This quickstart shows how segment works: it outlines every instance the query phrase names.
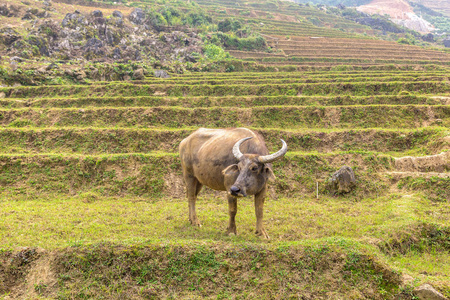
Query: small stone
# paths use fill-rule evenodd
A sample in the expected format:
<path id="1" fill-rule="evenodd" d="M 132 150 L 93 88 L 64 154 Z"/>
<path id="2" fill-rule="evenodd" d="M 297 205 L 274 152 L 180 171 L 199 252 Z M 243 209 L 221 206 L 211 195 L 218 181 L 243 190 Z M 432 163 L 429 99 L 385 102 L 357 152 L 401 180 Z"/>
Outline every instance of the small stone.
<path id="1" fill-rule="evenodd" d="M 15 57 L 11 57 L 10 60 L 12 61 L 19 62 L 19 63 L 24 61 L 25 60 L 17 56 L 13 56 Z"/>
<path id="2" fill-rule="evenodd" d="M 0 92 L 0 98 L 5 98 L 6 96 L 7 95 L 3 92 Z"/>
<path id="3" fill-rule="evenodd" d="M 336 195 L 337 194 L 347 193 L 351 191 L 354 187 L 356 185 L 356 181 L 354 172 L 351 167 L 346 166 L 342 166 L 338 171 L 333 174 L 331 179 L 329 181 L 329 188 L 332 193 Z"/>
<path id="4" fill-rule="evenodd" d="M 114 12 L 113 10 L 112 16 L 118 18 L 122 19 L 123 17 L 123 16 L 122 12 L 115 10 Z"/>
<path id="5" fill-rule="evenodd" d="M 170 78 L 170 75 L 164 70 L 155 70 L 154 72 L 154 76 L 160 78 Z"/>
<path id="6" fill-rule="evenodd" d="M 416 297 L 420 300 L 449 300 L 430 285 L 428 284 L 424 284 L 414 289 L 414 293 Z"/>
<path id="7" fill-rule="evenodd" d="M 135 70 L 133 74 L 133 79 L 138 80 L 143 80 L 145 79 L 144 75 L 144 71 L 141 67 L 140 69 Z"/>
<path id="8" fill-rule="evenodd" d="M 103 17 L 103 13 L 99 10 L 93 10 L 95 11 L 91 11 L 93 12 L 91 13 L 93 17 L 99 18 Z"/>

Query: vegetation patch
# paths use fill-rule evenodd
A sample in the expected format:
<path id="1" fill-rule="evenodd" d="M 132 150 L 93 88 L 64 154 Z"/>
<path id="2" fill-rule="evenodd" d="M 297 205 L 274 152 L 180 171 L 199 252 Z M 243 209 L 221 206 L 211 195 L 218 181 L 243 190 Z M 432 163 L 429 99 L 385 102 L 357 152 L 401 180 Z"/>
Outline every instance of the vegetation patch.
<path id="1" fill-rule="evenodd" d="M 400 230 L 394 235 L 381 244 L 380 247 L 382 251 L 390 255 L 404 255 L 410 253 L 423 253 L 425 252 L 430 253 L 441 252 L 449 254 L 450 248 L 450 227 L 429 223 L 418 223 L 416 224 L 412 224 Z"/>
<path id="2" fill-rule="evenodd" d="M 450 177 L 445 178 L 441 178 L 436 176 L 430 178 L 414 177 L 410 176 L 400 180 L 397 184 L 398 188 L 404 188 L 411 191 L 418 191 L 422 192 L 424 197 L 432 201 L 442 201 L 446 202 L 450 201 Z"/>
<path id="3" fill-rule="evenodd" d="M 138 245 L 126 247 L 110 244 L 97 244 L 89 246 L 77 246 L 55 251 L 50 264 L 56 283 L 48 284 L 41 282 L 35 286 L 35 293 L 46 297 L 71 298 L 96 298 L 106 294 L 111 299 L 131 298 L 138 297 L 147 299 L 168 298 L 190 298 L 225 299 L 231 297 L 243 297 L 272 299 L 280 297 L 286 298 L 347 296 L 360 298 L 383 299 L 397 295 L 400 290 L 400 275 L 386 266 L 366 250 L 350 241 L 344 240 L 318 241 L 309 245 L 296 244 L 292 245 L 286 244 L 275 248 L 251 244 L 233 244 L 187 243 Z"/>

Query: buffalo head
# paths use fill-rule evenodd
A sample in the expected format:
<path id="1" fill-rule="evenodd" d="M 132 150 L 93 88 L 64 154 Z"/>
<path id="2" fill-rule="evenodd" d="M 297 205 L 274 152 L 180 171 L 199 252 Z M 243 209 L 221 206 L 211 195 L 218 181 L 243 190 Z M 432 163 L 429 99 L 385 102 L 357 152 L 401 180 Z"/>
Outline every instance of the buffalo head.
<path id="1" fill-rule="evenodd" d="M 251 139 L 253 137 L 248 137 L 240 140 L 233 146 L 233 154 L 239 163 L 230 165 L 222 171 L 224 177 L 226 189 L 230 195 L 238 197 L 244 197 L 248 195 L 255 195 L 263 189 L 267 181 L 275 179 L 275 175 L 273 174 L 271 162 L 285 155 L 287 151 L 287 145 L 283 139 L 282 141 L 282 147 L 278 152 L 269 155 L 247 154 L 243 154 L 240 150 L 240 145 L 247 140 Z"/>

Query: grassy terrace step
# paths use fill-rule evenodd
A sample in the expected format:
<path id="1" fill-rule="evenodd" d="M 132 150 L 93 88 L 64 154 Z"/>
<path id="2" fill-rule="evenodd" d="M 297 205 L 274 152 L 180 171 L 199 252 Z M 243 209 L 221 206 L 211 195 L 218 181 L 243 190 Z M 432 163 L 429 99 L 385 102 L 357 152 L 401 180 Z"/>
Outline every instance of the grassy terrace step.
<path id="1" fill-rule="evenodd" d="M 295 40 L 291 41 L 279 40 L 271 40 L 267 41 L 274 47 L 284 49 L 295 48 L 307 50 L 339 50 L 366 50 L 389 51 L 404 51 L 407 53 L 411 52 L 420 53 L 427 53 L 450 57 L 450 55 L 446 52 L 435 50 L 429 50 L 421 47 L 401 45 L 396 43 L 380 43 L 381 41 L 372 42 L 369 40 L 364 40 L 364 41 L 352 39 L 351 40 L 345 39 L 338 39 L 330 41 L 332 39 L 323 39 L 318 41 L 317 39 L 304 39 L 302 40 Z"/>
<path id="2" fill-rule="evenodd" d="M 392 58 L 398 58 L 403 54 L 405 59 L 413 59 L 417 58 L 421 59 L 425 58 L 446 61 L 450 59 L 450 55 L 446 55 L 443 53 L 427 51 L 416 51 L 394 50 L 382 50 L 378 51 L 368 50 L 360 50 L 352 49 L 354 50 L 336 49 L 304 49 L 293 47 L 288 48 L 283 48 L 284 53 L 288 55 L 301 55 L 334 56 L 338 54 L 345 56 L 351 57 L 360 55 L 369 57 L 376 56 L 381 58 L 385 57 L 392 56 Z"/>
<path id="3" fill-rule="evenodd" d="M 369 76 L 365 75 L 357 76 L 353 75 L 332 76 L 334 75 L 324 76 L 307 76 L 297 77 L 293 76 L 288 78 L 284 77 L 260 78 L 216 78 L 218 79 L 208 78 L 185 80 L 168 80 L 159 82 L 153 79 L 147 80 L 136 80 L 131 82 L 134 84 L 166 84 L 181 83 L 185 85 L 195 85 L 199 84 L 214 85 L 223 85 L 228 84 L 232 85 L 239 84 L 245 85 L 268 84 L 266 83 L 275 84 L 298 83 L 319 83 L 340 82 L 344 83 L 367 82 L 371 82 L 375 81 L 379 82 L 402 81 L 436 81 L 434 82 L 443 81 L 449 81 L 450 77 L 448 74 L 430 75 L 416 75 L 404 76 L 400 75 L 386 76 L 378 75 L 380 76 Z M 104 84 L 108 84 L 106 81 Z"/>
<path id="4" fill-rule="evenodd" d="M 358 105 L 381 105 L 385 104 L 394 105 L 411 105 L 416 104 L 425 105 L 450 105 L 450 97 L 431 95 L 379 95 L 377 96 L 251 96 L 193 97 L 142 96 L 128 97 L 90 97 L 68 98 L 46 98 L 0 99 L 0 108 L 24 108 L 28 107 L 37 108 L 68 108 L 72 107 L 76 108 L 97 107 L 143 107 L 166 106 L 178 106 L 195 108 L 204 107 L 234 107 L 279 106 L 283 105 L 292 106 L 306 106 L 310 105 L 319 106 Z"/>
<path id="5" fill-rule="evenodd" d="M 97 128 L 23 128 L 19 129 L 7 128 L 0 128 L 0 153 L 69 153 L 92 154 L 125 153 L 147 153 L 157 151 L 177 153 L 179 142 L 195 130 L 190 128 L 177 130 L 157 129 Z M 450 139 L 449 132 L 442 128 L 431 128 L 416 130 L 396 130 L 360 129 L 329 131 L 304 129 L 293 131 L 266 128 L 262 129 L 254 128 L 264 136 L 269 149 L 276 151 L 280 145 L 279 139 L 282 138 L 288 143 L 289 151 L 307 151 L 326 152 L 343 150 L 344 151 L 369 151 L 388 152 L 396 156 L 435 154 L 442 150 L 450 148 Z"/>
<path id="6" fill-rule="evenodd" d="M 225 79 L 234 78 L 238 79 L 243 78 L 280 78 L 293 76 L 296 77 L 338 77 L 339 75 L 348 76 L 363 77 L 367 76 L 382 77 L 391 75 L 394 76 L 427 76 L 444 75 L 448 74 L 448 67 L 437 65 L 428 66 L 408 65 L 397 66 L 393 65 L 380 65 L 368 68 L 364 68 L 357 66 L 343 66 L 339 68 L 330 68 L 322 67 L 311 69 L 306 69 L 301 71 L 277 72 L 240 72 L 218 73 L 198 73 L 194 72 L 182 74 L 170 74 L 173 76 L 169 80 L 180 80 L 203 79 L 207 78 L 212 79 Z"/>
<path id="7" fill-rule="evenodd" d="M 339 71 L 330 69 L 312 72 L 307 70 L 303 71 L 289 72 L 275 72 L 271 73 L 267 72 L 234 74 L 226 73 L 213 73 L 208 75 L 192 74 L 185 74 L 181 76 L 177 76 L 167 79 L 162 79 L 148 78 L 144 80 L 134 80 L 133 83 L 140 82 L 166 83 L 199 83 L 213 81 L 226 81 L 228 84 L 234 81 L 239 83 L 242 80 L 255 80 L 262 81 L 264 80 L 272 82 L 274 80 L 303 80 L 307 79 L 314 80 L 341 79 L 339 80 L 363 80 L 366 78 L 381 78 L 386 79 L 393 77 L 406 80 L 408 79 L 431 78 L 435 77 L 442 78 L 450 78 L 448 69 L 436 70 L 422 70 L 418 71 L 404 70 L 352 70 L 345 71 L 343 66 L 343 70 Z M 94 84 L 108 84 L 108 82 L 97 82 Z"/>
<path id="8" fill-rule="evenodd" d="M 433 50 L 429 50 L 416 46 L 408 45 L 404 45 L 396 43 L 379 40 L 365 40 L 353 39 L 337 38 L 335 39 L 331 38 L 323 39 L 301 38 L 297 38 L 293 37 L 292 39 L 286 41 L 284 37 L 273 37 L 268 39 L 268 43 L 278 47 L 290 47 L 288 46 L 299 47 L 314 48 L 315 45 L 319 49 L 323 47 L 337 48 L 340 49 L 344 48 L 373 49 L 396 49 L 408 51 L 408 50 L 425 51 L 430 51 L 438 53 L 446 53 Z"/>
<path id="9" fill-rule="evenodd" d="M 128 83 L 138 85 L 171 85 L 175 84 L 190 85 L 196 85 L 200 84 L 205 85 L 247 85 L 266 84 L 309 83 L 321 83 L 340 82 L 344 83 L 369 82 L 414 81 L 420 81 L 424 82 L 429 81 L 448 81 L 450 77 L 447 72 L 418 72 L 402 74 L 394 73 L 389 73 L 369 74 L 365 73 L 355 74 L 348 74 L 336 73 L 311 75 L 302 72 L 287 74 L 283 72 L 279 75 L 265 76 L 259 76 L 255 75 L 251 76 L 239 76 L 233 77 L 229 76 L 193 77 L 188 78 L 178 77 L 162 80 L 153 78 L 149 78 L 144 80 L 134 80 Z M 112 82 L 96 82 L 91 84 L 97 86 L 102 85 L 110 85 Z"/>
<path id="10" fill-rule="evenodd" d="M 403 45 L 393 42 L 370 38 L 364 37 L 364 39 L 344 38 L 330 38 L 318 39 L 307 37 L 299 37 L 293 36 L 289 38 L 289 40 L 286 39 L 287 36 L 274 34 L 270 36 L 275 39 L 277 39 L 281 43 L 293 43 L 300 42 L 308 44 L 309 43 L 317 43 L 318 45 L 325 44 L 336 44 L 349 45 L 353 44 L 374 45 L 387 45 L 396 46 L 400 48 L 404 47 L 408 48 L 412 48 L 423 49 L 423 48 L 417 46 L 409 45 Z"/>
<path id="11" fill-rule="evenodd" d="M 398 93 L 402 91 L 414 92 L 419 91 L 422 93 L 431 94 L 446 93 L 450 92 L 450 83 L 446 81 L 422 81 L 378 82 L 337 83 L 330 83 L 326 84 L 320 83 L 275 84 L 255 85 L 200 85 L 137 85 L 129 83 L 114 83 L 105 85 L 67 86 L 50 86 L 28 87 L 2 88 L 0 92 L 4 92 L 7 98 L 15 98 L 68 96 L 72 97 L 93 96 L 116 96 L 120 95 L 133 96 L 149 96 L 163 93 L 169 96 L 201 96 L 246 95 L 264 95 L 268 96 L 294 93 L 290 95 L 296 95 L 301 92 L 304 95 L 354 95 L 363 96 L 378 95 Z"/>
<path id="12" fill-rule="evenodd" d="M 419 61 L 442 62 L 446 63 L 450 62 L 450 57 L 444 57 L 424 55 L 420 54 L 414 55 L 402 54 L 400 51 L 395 54 L 389 54 L 384 52 L 376 53 L 368 51 L 367 53 L 346 53 L 338 52 L 316 51 L 312 51 L 308 52 L 296 50 L 284 50 L 285 54 L 291 57 L 312 57 L 317 58 L 321 57 L 336 58 L 348 58 L 371 59 L 386 60 L 411 61 L 415 60 Z M 271 56 L 263 56 L 266 57 L 273 57 Z M 230 53 L 235 56 L 237 55 Z M 260 57 L 259 55 L 255 57 Z M 254 54 L 257 55 L 258 53 Z"/>
<path id="13" fill-rule="evenodd" d="M 281 29 L 273 29 L 255 28 L 258 32 L 269 35 L 281 34 L 284 35 L 303 37 L 309 36 L 328 37 L 339 37 L 346 38 L 353 37 L 357 38 L 355 35 L 349 34 L 336 30 L 325 29 L 321 30 L 320 29 L 304 30 L 301 31 L 293 29 L 289 30 Z"/>
<path id="14" fill-rule="evenodd" d="M 78 155 L 54 155 L 50 154 L 32 155 L 0 155 L 0 194 L 32 194 L 36 195 L 55 192 L 66 194 L 73 194 L 90 191 L 99 192 L 106 195 L 144 195 L 156 198 L 164 196 L 184 197 L 181 168 L 177 154 L 159 153 L 157 154 L 124 154 L 92 156 Z M 278 179 L 271 187 L 281 194 L 293 194 L 306 190 L 313 193 L 315 189 L 315 180 L 319 178 L 324 180 L 344 164 L 354 167 L 364 187 L 359 192 L 366 193 L 380 191 L 388 187 L 382 183 L 382 177 L 378 176 L 372 172 L 395 171 L 393 157 L 370 152 L 344 152 L 321 154 L 310 154 L 289 152 L 283 160 L 274 163 L 274 171 Z M 370 176 L 373 183 L 367 183 Z"/>
<path id="15" fill-rule="evenodd" d="M 409 56 L 403 55 L 399 51 L 397 55 L 390 55 L 383 52 L 378 53 L 371 52 L 366 55 L 356 53 L 350 54 L 343 53 L 342 51 L 326 53 L 322 53 L 318 51 L 311 51 L 308 53 L 297 50 L 291 51 L 288 50 L 284 51 L 285 55 L 260 52 L 234 51 L 229 50 L 230 54 L 235 58 L 246 59 L 250 58 L 259 59 L 281 60 L 293 58 L 310 59 L 326 59 L 330 60 L 332 59 L 350 62 L 355 61 L 353 62 L 375 61 L 382 63 L 419 64 L 438 64 L 442 62 L 446 65 L 450 63 L 450 58 L 432 57 L 425 55 Z"/>
<path id="16" fill-rule="evenodd" d="M 361 67 L 370 67 L 375 68 L 379 65 L 391 64 L 408 66 L 415 65 L 422 66 L 439 64 L 448 67 L 450 63 L 433 60 L 408 60 L 396 59 L 362 58 L 350 58 L 328 57 L 300 57 L 292 56 L 281 58 L 282 57 L 248 58 L 244 60 L 257 61 L 261 61 L 265 65 L 270 62 L 274 65 L 285 65 L 289 64 L 294 65 L 305 65 L 311 67 L 309 68 L 323 67 L 324 63 L 330 63 L 326 66 L 343 65 L 351 65 Z"/>
<path id="17" fill-rule="evenodd" d="M 404 106 L 378 105 L 370 105 L 368 106 L 354 106 L 326 107 L 282 106 L 243 108 L 232 109 L 215 107 L 207 108 L 158 107 L 146 108 L 99 108 L 79 109 L 75 108 L 27 109 L 20 109 L 0 110 L 0 126 L 7 127 L 24 127 L 28 126 L 37 127 L 123 127 L 142 128 L 161 127 L 180 128 L 188 126 L 199 127 L 234 127 L 245 126 L 283 128 L 383 128 L 416 128 L 433 125 L 450 127 L 450 105 L 429 106 L 411 105 Z"/>
<path id="18" fill-rule="evenodd" d="M 308 52 L 309 51 L 323 52 L 326 51 L 348 51 L 349 54 L 356 53 L 365 53 L 371 50 L 373 53 L 381 51 L 387 54 L 403 53 L 411 55 L 425 55 L 441 57 L 450 57 L 448 53 L 433 50 L 429 50 L 412 48 L 402 48 L 385 46 L 383 47 L 378 47 L 354 45 L 347 45 L 346 47 L 343 45 L 325 44 L 317 46 L 317 47 L 313 44 L 306 44 L 301 43 L 297 44 L 276 44 L 275 46 L 280 49 L 285 50 L 296 50 Z"/>
<path id="19" fill-rule="evenodd" d="M 57 155 L 51 154 L 29 155 L 0 155 L 0 195 L 27 195 L 37 197 L 43 194 L 53 193 L 72 194 L 91 191 L 100 193 L 104 195 L 135 195 L 156 198 L 164 196 L 183 197 L 184 193 L 184 185 L 182 180 L 180 163 L 177 154 L 165 153 L 141 154 L 79 155 Z M 351 166 L 357 175 L 359 184 L 357 189 L 352 192 L 352 196 L 367 197 L 376 194 L 383 194 L 388 191 L 391 175 L 383 175 L 384 172 L 396 171 L 394 158 L 388 155 L 371 152 L 332 152 L 324 154 L 296 152 L 290 152 L 281 160 L 274 163 L 274 172 L 277 177 L 276 181 L 270 185 L 270 194 L 276 193 L 293 197 L 300 194 L 315 192 L 317 180 L 321 182 L 319 189 L 320 194 L 326 194 L 326 182 L 335 171 L 344 165 Z M 448 162 L 441 162 L 440 165 L 430 166 L 428 162 L 423 162 L 425 167 L 418 171 L 429 172 L 450 172 L 450 166 Z M 444 178 L 437 184 L 448 184 L 449 180 Z M 427 178 L 420 184 L 426 184 Z M 429 182 L 435 180 L 431 178 Z"/>
<path id="20" fill-rule="evenodd" d="M 50 210 L 52 219 L 61 219 L 59 223 L 63 228 L 74 232 L 74 236 L 96 241 L 92 244 L 78 243 L 71 247 L 37 254 L 35 249 L 21 252 L 5 252 L 0 254 L 0 259 L 4 260 L 6 277 L 16 279 L 18 284 L 26 280 L 28 272 L 33 274 L 41 271 L 34 265 L 44 265 L 52 269 L 52 277 L 60 283 L 45 287 L 45 295 L 53 294 L 61 298 L 77 298 L 98 299 L 107 294 L 109 299 L 221 299 L 233 296 L 240 299 L 251 298 L 265 299 L 284 298 L 300 298 L 306 294 L 316 299 L 323 298 L 350 297 L 356 294 L 362 299 L 381 299 L 401 294 L 401 275 L 383 261 L 379 252 L 370 251 L 366 245 L 351 239 L 341 237 L 308 242 L 267 245 L 254 239 L 251 243 L 239 241 L 231 242 L 221 235 L 210 233 L 221 230 L 221 212 L 214 214 L 211 210 L 216 205 L 207 205 L 208 223 L 204 229 L 194 231 L 180 217 L 183 211 L 178 203 L 164 205 L 172 210 L 163 212 L 167 215 L 175 215 L 159 233 L 148 228 L 160 228 L 159 224 L 148 218 L 138 208 L 157 212 L 154 204 L 138 203 L 127 209 L 141 220 L 141 229 L 130 216 L 121 217 L 126 223 L 119 226 L 105 210 L 95 205 L 95 209 L 100 219 L 97 224 L 81 222 L 80 226 L 74 226 L 63 217 L 66 213 Z M 44 282 L 34 284 L 39 293 L 24 285 L 23 290 L 28 294 L 42 295 Z M 66 238 L 70 238 L 66 232 L 52 224 L 51 228 Z M 26 262 L 15 267 L 8 261 L 18 262 L 23 255 L 27 255 Z M 124 244 L 116 238 L 120 236 L 127 240 L 132 236 L 137 242 Z M 43 207 L 29 202 L 28 209 L 41 212 Z M 73 213 L 77 211 L 74 206 L 77 200 L 71 199 L 69 209 L 62 210 Z M 100 201 L 107 207 L 117 211 L 110 199 Z M 116 244 L 98 241 L 97 233 L 109 240 L 113 240 Z M 88 210 L 75 215 L 87 218 L 94 217 Z M 124 209 L 129 207 L 120 199 L 115 206 Z M 20 233 L 25 230 L 15 221 L 14 226 Z M 36 227 L 48 230 L 40 221 L 35 222 Z M 57 208 L 63 207 L 57 201 L 52 201 Z M 164 236 L 162 244 L 155 236 Z M 17 207 L 19 214 L 23 214 L 23 207 Z M 114 235 L 107 231 L 105 227 L 112 228 Z M 25 236 L 35 240 L 29 231 Z M 328 286 L 330 290 L 322 289 L 317 286 Z M 88 206 L 83 203 L 79 206 L 84 209 Z M 87 236 L 80 234 L 84 228 Z M 174 232 L 171 238 L 167 232 Z M 250 213 L 246 207 L 245 215 Z M 278 226 L 270 223 L 271 228 Z M 126 234 L 124 227 L 131 233 Z M 333 276 L 327 279 L 331 271 Z M 63 239 L 56 239 L 60 244 Z M 266 278 L 271 278 L 268 284 Z M 29 279 L 31 285 L 35 282 Z"/>

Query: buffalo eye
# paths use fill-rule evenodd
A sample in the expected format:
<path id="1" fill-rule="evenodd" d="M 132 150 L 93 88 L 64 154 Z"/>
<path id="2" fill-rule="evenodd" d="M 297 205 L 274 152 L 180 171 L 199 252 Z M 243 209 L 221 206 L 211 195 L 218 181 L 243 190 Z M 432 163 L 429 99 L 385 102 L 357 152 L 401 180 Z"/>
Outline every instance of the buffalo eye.
<path id="1" fill-rule="evenodd" d="M 256 172 L 258 169 L 258 167 L 257 166 L 253 166 L 250 168 L 252 172 Z"/>

